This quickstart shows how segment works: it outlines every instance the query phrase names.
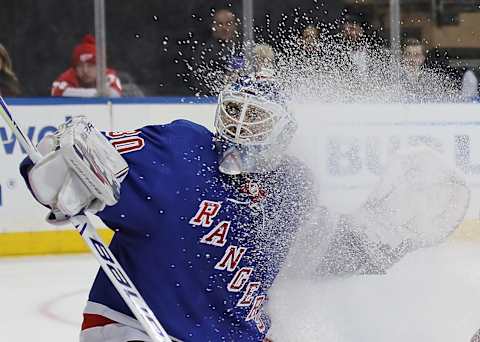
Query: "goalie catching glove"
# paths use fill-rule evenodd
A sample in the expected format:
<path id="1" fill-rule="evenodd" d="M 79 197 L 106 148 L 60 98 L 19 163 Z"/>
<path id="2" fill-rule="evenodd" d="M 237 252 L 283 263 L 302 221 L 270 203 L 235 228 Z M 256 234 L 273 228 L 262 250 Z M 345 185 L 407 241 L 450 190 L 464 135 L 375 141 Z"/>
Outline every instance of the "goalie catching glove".
<path id="1" fill-rule="evenodd" d="M 120 194 L 120 184 L 128 172 L 128 165 L 123 158 L 100 132 L 83 116 L 73 118 L 60 126 L 54 134 L 47 136 L 38 143 L 38 150 L 44 157 L 28 171 L 28 180 L 31 190 L 38 201 L 51 208 L 52 212 L 49 216 L 49 221 L 58 222 L 86 210 L 94 213 L 102 210 L 107 205 L 111 206 L 118 202 Z"/>
<path id="2" fill-rule="evenodd" d="M 411 148 L 395 153 L 387 164 L 380 179 L 362 205 L 352 213 L 342 215 L 333 213 L 323 206 L 310 213 L 313 221 L 296 235 L 295 246 L 289 256 L 291 265 L 303 265 L 289 270 L 294 273 L 302 272 L 304 276 L 309 276 L 313 273 L 320 276 L 347 274 L 382 274 L 407 253 L 420 248 L 435 245 L 446 240 L 463 220 L 470 202 L 470 190 L 467 185 L 465 175 L 453 165 L 444 160 L 440 154 L 426 146 Z"/>

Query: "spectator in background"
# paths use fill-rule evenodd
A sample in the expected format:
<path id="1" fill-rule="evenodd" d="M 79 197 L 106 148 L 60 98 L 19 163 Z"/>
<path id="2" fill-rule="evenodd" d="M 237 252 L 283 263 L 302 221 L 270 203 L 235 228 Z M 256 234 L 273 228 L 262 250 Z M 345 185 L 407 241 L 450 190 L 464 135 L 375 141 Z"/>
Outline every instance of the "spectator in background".
<path id="1" fill-rule="evenodd" d="M 308 25 L 302 32 L 300 39 L 301 39 L 300 44 L 304 51 L 310 53 L 316 53 L 318 52 L 320 48 L 319 44 L 320 42 L 320 30 L 316 27 L 312 25 Z"/>
<path id="2" fill-rule="evenodd" d="M 426 48 L 422 42 L 415 38 L 408 38 L 403 45 L 401 62 L 403 66 L 401 70 L 401 81 L 403 85 L 410 97 L 418 95 L 425 94 L 427 89 L 425 89 L 430 81 L 430 77 L 426 77 L 425 71 L 426 71 L 425 63 L 426 59 Z"/>
<path id="3" fill-rule="evenodd" d="M 298 39 L 294 53 L 302 58 L 304 62 L 304 67 L 307 66 L 312 72 L 324 75 L 337 66 L 339 56 L 345 56 L 344 62 L 351 67 L 349 55 L 350 51 L 344 44 L 338 44 L 334 47 L 331 43 L 335 42 L 328 39 L 332 38 L 321 31 L 319 27 L 311 24 L 303 29 Z"/>
<path id="4" fill-rule="evenodd" d="M 441 100 L 438 96 L 439 86 L 444 81 L 441 76 L 444 74 L 438 71 L 435 72 L 427 66 L 427 51 L 426 47 L 422 41 L 416 38 L 408 38 L 402 46 L 401 62 L 402 66 L 400 70 L 400 81 L 404 92 L 404 96 L 407 101 L 416 103 L 427 102 L 437 102 Z M 440 75 L 440 79 L 435 77 Z"/>
<path id="5" fill-rule="evenodd" d="M 332 51 L 327 51 L 323 58 L 322 67 L 329 73 L 328 61 L 335 63 L 336 67 L 329 76 L 332 82 L 339 83 L 344 92 L 344 102 L 357 101 L 359 97 L 358 89 L 363 89 L 361 97 L 363 97 L 367 94 L 374 94 L 378 91 L 378 87 L 376 83 L 371 80 L 384 78 L 384 69 L 379 65 L 379 61 L 386 60 L 389 52 L 386 50 L 382 39 L 361 14 L 357 14 L 345 13 L 340 21 L 340 32 L 334 37 L 338 43 L 334 46 L 327 45 Z M 340 71 L 340 75 L 336 74 Z"/>
<path id="6" fill-rule="evenodd" d="M 369 54 L 368 49 L 370 44 L 369 43 L 360 17 L 348 13 L 343 19 L 341 27 L 341 34 L 342 43 L 348 54 L 348 61 L 353 69 L 355 69 L 363 75 L 368 73 L 370 61 L 369 60 Z"/>
<path id="7" fill-rule="evenodd" d="M 97 96 L 96 63 L 96 53 L 95 38 L 91 35 L 87 34 L 83 39 L 81 43 L 74 47 L 72 56 L 71 67 L 60 75 L 53 83 L 51 91 L 51 96 L 84 97 L 93 97 Z M 119 79 L 113 69 L 106 69 L 107 83 L 107 89 L 109 97 L 120 97 L 122 94 L 122 87 Z"/>
<path id="8" fill-rule="evenodd" d="M 273 49 L 270 45 L 266 44 L 256 44 L 253 50 L 253 68 L 256 74 L 260 75 L 264 77 L 268 78 L 273 76 L 274 68 L 274 53 Z"/>
<path id="9" fill-rule="evenodd" d="M 241 62 L 237 59 L 233 59 L 231 64 L 228 66 L 223 83 L 226 84 L 235 83 L 239 77 L 248 75 L 253 71 L 258 78 L 266 78 L 268 79 L 273 77 L 275 73 L 274 56 L 273 48 L 267 44 L 255 44 L 252 50 L 252 62 L 250 66 L 245 64 L 242 57 Z M 235 62 L 239 62 L 236 65 Z"/>
<path id="10" fill-rule="evenodd" d="M 371 57 L 372 53 L 379 54 L 386 52 L 385 45 L 385 41 L 378 30 L 368 23 L 367 19 L 361 12 L 357 13 L 351 13 L 345 12 L 340 21 L 340 31 L 339 35 L 342 48 L 347 50 L 349 52 L 348 57 L 353 67 L 362 72 L 366 71 L 370 71 L 376 66 L 372 66 L 372 62 Z"/>
<path id="11" fill-rule="evenodd" d="M 468 101 L 468 100 L 472 100 L 478 98 L 479 94 L 479 82 L 477 77 L 474 71 L 470 69 L 467 69 L 464 74 L 462 78 L 461 91 L 462 98 Z"/>
<path id="12" fill-rule="evenodd" d="M 13 70 L 11 59 L 5 47 L 0 43 L 0 95 L 8 97 L 19 96 L 21 92 L 19 82 Z"/>
<path id="13" fill-rule="evenodd" d="M 424 68 L 426 59 L 426 48 L 423 43 L 419 40 L 415 38 L 408 38 L 405 43 L 403 47 L 402 56 L 403 64 L 408 68 L 410 72 L 414 73 L 415 75 L 419 75 L 422 69 Z"/>
<path id="14" fill-rule="evenodd" d="M 191 70 L 192 83 L 194 84 L 198 91 L 208 94 L 215 94 L 223 86 L 226 74 L 232 72 L 232 69 L 239 69 L 243 67 L 243 55 L 239 41 L 238 20 L 233 12 L 227 9 L 221 9 L 216 11 L 213 17 L 211 28 L 212 35 L 208 41 L 198 48 L 193 58 L 193 64 Z"/>

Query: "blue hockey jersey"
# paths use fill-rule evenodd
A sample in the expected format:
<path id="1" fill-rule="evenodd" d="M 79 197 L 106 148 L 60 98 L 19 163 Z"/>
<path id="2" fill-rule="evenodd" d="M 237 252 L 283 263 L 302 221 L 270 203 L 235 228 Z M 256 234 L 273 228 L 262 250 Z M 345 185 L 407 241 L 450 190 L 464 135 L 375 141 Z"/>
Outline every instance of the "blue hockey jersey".
<path id="1" fill-rule="evenodd" d="M 135 131 L 106 133 L 107 137 L 128 162 L 130 170 L 121 187 L 121 197 L 119 202 L 97 214 L 115 233 L 110 248 L 157 317 L 170 335 L 182 341 L 262 341 L 269 328 L 270 322 L 263 308 L 268 299 L 267 292 L 275 278 L 307 209 L 310 187 L 305 170 L 298 162 L 288 159 L 274 172 L 244 176 L 227 176 L 218 171 L 218 157 L 213 134 L 203 127 L 188 121 L 178 120 L 166 125 L 148 126 Z M 117 321 L 119 317 L 111 312 L 134 317 L 104 273 L 100 269 L 91 290 L 87 307 L 101 309 L 94 311 Z"/>

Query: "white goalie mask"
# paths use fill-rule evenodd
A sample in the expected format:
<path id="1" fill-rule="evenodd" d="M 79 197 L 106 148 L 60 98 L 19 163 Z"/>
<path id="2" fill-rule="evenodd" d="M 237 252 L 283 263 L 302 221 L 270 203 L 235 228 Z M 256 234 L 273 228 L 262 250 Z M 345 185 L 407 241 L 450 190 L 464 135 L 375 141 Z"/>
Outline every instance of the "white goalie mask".
<path id="1" fill-rule="evenodd" d="M 217 145 L 220 155 L 219 168 L 222 173 L 233 175 L 244 173 L 258 173 L 271 171 L 276 168 L 281 161 L 295 131 L 297 126 L 292 114 L 288 111 L 285 104 L 279 97 L 271 81 L 263 80 L 253 80 L 249 78 L 232 85 L 220 93 L 216 112 L 215 125 L 217 136 Z"/>

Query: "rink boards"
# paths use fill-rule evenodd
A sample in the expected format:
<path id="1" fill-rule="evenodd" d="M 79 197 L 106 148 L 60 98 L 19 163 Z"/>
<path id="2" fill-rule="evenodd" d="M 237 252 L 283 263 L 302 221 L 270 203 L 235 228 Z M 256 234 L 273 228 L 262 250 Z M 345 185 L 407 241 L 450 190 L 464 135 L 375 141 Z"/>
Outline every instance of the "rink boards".
<path id="1" fill-rule="evenodd" d="M 461 238 L 474 239 L 479 238 L 477 219 L 480 206 L 480 104 L 372 105 L 344 105 L 304 104 L 291 107 L 299 120 L 299 130 L 293 143 L 291 153 L 306 161 L 318 180 L 322 202 L 340 211 L 348 212 L 360 205 L 379 178 L 390 155 L 399 149 L 425 144 L 442 153 L 445 159 L 465 172 L 472 194 L 466 223 L 456 235 Z M 18 122 L 35 143 L 45 135 L 53 131 L 57 125 L 72 115 L 86 115 L 102 130 L 115 131 L 132 129 L 149 124 L 167 123 L 180 118 L 191 120 L 212 129 L 215 105 L 211 99 L 147 98 L 143 99 L 119 99 L 111 101 L 100 99 L 19 99 L 7 101 Z M 26 156 L 5 124 L 0 122 L 0 255 L 15 255 L 80 252 L 85 250 L 83 242 L 69 226 L 52 227 L 44 221 L 47 210 L 33 200 L 18 172 L 18 164 Z M 95 223 L 107 239 L 112 236 L 98 219 Z"/>

